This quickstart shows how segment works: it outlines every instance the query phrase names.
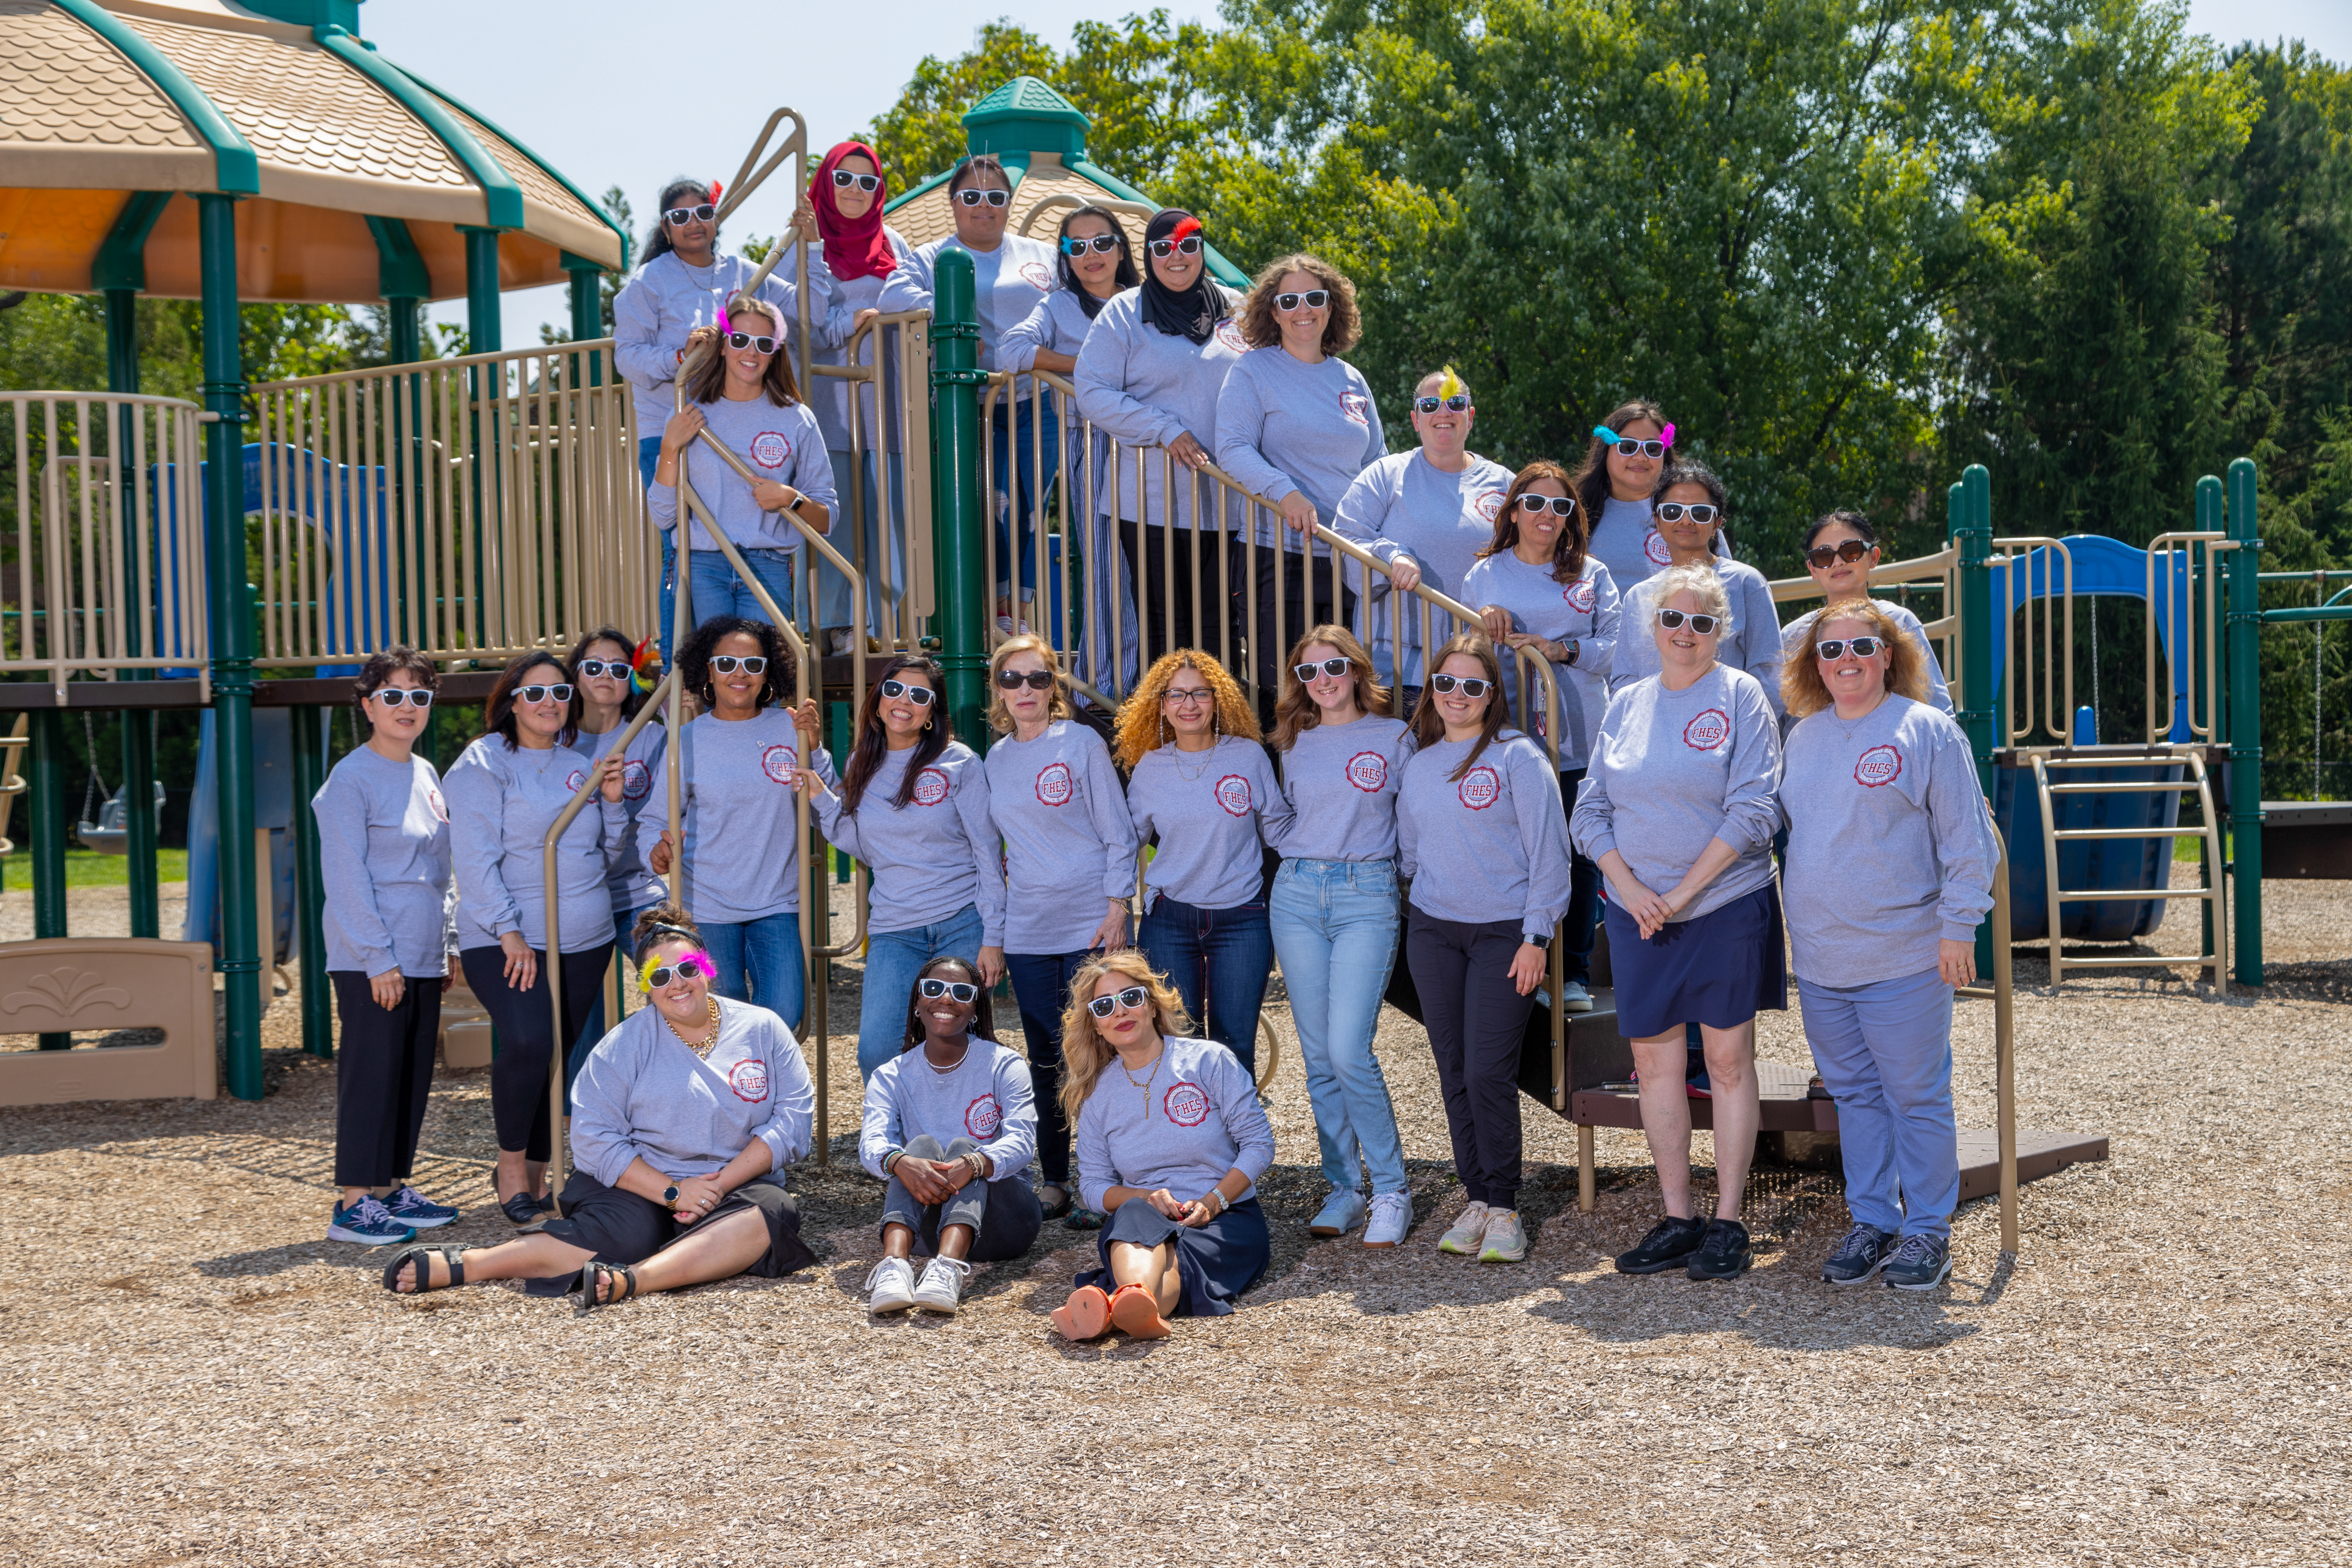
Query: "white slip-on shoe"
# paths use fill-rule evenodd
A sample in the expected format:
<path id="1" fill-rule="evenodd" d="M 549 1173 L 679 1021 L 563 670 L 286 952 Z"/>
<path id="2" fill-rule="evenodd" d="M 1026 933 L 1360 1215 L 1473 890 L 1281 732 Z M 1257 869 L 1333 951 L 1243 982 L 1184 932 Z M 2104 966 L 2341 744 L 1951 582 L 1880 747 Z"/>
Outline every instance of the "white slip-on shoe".
<path id="1" fill-rule="evenodd" d="M 878 1315 L 906 1310 L 916 1304 L 915 1281 L 911 1264 L 905 1258 L 887 1258 L 874 1266 L 865 1284 L 869 1292 L 868 1312 Z"/>
<path id="2" fill-rule="evenodd" d="M 1390 1248 L 1398 1246 L 1405 1237 L 1412 1219 L 1412 1199 L 1409 1191 L 1376 1194 L 1370 1201 L 1369 1218 L 1362 1243 L 1367 1248 Z"/>
<path id="3" fill-rule="evenodd" d="M 971 1266 L 963 1261 L 938 1256 L 929 1260 L 912 1296 L 914 1305 L 926 1311 L 952 1315 L 958 1310 L 962 1285 L 971 1272 Z"/>
<path id="4" fill-rule="evenodd" d="M 1308 1228 L 1311 1235 L 1321 1237 L 1343 1236 L 1364 1222 L 1367 1212 L 1366 1202 L 1361 1194 L 1351 1189 L 1334 1189 L 1320 1210 L 1309 1223 Z"/>
<path id="5" fill-rule="evenodd" d="M 1467 1204 L 1454 1223 L 1440 1237 L 1439 1247 L 1443 1252 L 1475 1257 L 1483 1247 L 1489 1208 L 1485 1203 L 1475 1200 Z"/>

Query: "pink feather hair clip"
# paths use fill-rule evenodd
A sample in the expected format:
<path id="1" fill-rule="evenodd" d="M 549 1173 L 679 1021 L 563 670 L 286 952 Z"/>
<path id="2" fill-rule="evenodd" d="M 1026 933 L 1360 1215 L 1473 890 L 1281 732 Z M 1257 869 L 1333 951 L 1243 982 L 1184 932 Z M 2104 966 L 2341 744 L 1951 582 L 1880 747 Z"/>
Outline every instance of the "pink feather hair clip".
<path id="1" fill-rule="evenodd" d="M 1664 447 L 1670 450 L 1674 445 L 1675 431 L 1675 426 L 1667 423 L 1663 428 L 1660 438 Z"/>

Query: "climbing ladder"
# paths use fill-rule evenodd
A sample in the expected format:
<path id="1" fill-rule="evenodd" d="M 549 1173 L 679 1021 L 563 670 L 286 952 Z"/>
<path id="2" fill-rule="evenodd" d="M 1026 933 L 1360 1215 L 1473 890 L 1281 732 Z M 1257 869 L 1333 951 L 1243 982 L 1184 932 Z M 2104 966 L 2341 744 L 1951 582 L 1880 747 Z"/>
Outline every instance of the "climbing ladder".
<path id="1" fill-rule="evenodd" d="M 2227 906 L 2220 879 L 2209 875 L 2200 888 L 2066 890 L 2061 888 L 2059 845 L 2062 841 L 2201 838 L 2206 868 L 2223 866 L 2223 845 L 2203 745 L 2153 744 L 2146 747 L 2077 747 L 2034 752 L 2031 759 L 2041 805 L 2049 921 L 2050 982 L 2053 988 L 2063 983 L 2065 970 L 2185 964 L 2209 969 L 2218 994 L 2226 994 Z M 2203 951 L 2193 958 L 2142 955 L 2065 957 L 2060 910 L 2065 902 L 2118 902 L 2178 898 L 2201 900 L 2209 906 Z M 2186 832 L 2176 825 L 2122 827 L 2059 828 L 2058 795 L 2180 793 L 2193 791 L 2200 804 L 2201 826 Z M 2053 783 L 2052 765 L 2065 769 L 2135 767 L 2160 773 L 2180 766 L 2185 776 L 2175 779 Z"/>

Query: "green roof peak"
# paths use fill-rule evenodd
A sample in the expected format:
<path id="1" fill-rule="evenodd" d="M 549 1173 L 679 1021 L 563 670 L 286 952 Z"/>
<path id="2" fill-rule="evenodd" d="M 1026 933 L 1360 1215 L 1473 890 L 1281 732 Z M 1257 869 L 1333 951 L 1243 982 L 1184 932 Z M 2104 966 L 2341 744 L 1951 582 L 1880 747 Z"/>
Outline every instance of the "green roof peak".
<path id="1" fill-rule="evenodd" d="M 962 117 L 970 153 L 1054 153 L 1066 162 L 1086 156 L 1085 138 L 1090 119 L 1046 83 L 1034 77 L 1020 76 L 1008 80 L 983 97 Z"/>

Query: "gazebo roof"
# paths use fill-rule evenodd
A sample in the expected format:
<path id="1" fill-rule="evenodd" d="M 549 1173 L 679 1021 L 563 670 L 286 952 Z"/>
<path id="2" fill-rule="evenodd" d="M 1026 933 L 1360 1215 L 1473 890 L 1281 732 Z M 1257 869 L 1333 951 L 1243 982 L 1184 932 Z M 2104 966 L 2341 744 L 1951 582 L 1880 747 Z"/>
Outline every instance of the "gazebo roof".
<path id="1" fill-rule="evenodd" d="M 349 303 L 401 294 L 430 299 L 462 297 L 467 289 L 463 226 L 499 228 L 501 289 L 564 281 L 567 265 L 622 266 L 625 237 L 563 176 L 467 108 L 379 56 L 357 33 L 359 0 L 0 0 L 0 288 L 70 293 L 127 286 L 162 296 L 196 298 L 199 274 L 194 203 L 175 195 L 220 190 L 237 194 L 238 289 L 244 299 Z"/>

